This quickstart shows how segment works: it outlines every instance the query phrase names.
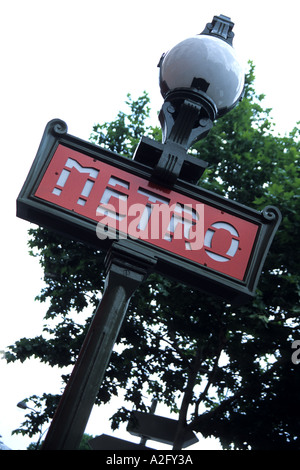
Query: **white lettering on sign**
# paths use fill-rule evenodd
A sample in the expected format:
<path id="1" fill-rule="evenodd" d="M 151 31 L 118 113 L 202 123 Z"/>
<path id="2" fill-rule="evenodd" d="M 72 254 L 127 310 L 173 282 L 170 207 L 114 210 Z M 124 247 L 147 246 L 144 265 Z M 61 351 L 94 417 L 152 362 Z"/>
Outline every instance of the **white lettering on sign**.
<path id="1" fill-rule="evenodd" d="M 168 251 L 177 256 L 182 257 L 208 268 L 240 280 L 244 279 L 255 241 L 258 228 L 257 224 L 219 208 L 213 203 L 204 203 L 171 189 L 162 187 L 141 177 L 72 149 L 59 145 L 35 193 L 36 197 L 76 214 L 83 219 L 96 221 L 96 233 L 99 239 L 111 239 L 130 238 L 142 240 L 153 245 L 158 249 Z"/>
<path id="2" fill-rule="evenodd" d="M 203 204 L 199 203 L 196 210 L 190 208 L 185 205 L 182 207 L 177 204 L 170 206 L 163 204 L 150 205 L 149 207 L 142 204 L 133 204 L 129 206 L 122 205 L 123 213 L 117 212 L 114 205 L 107 204 L 98 208 L 97 213 L 106 216 L 97 224 L 96 233 L 99 239 L 111 238 L 116 239 L 120 238 L 125 239 L 127 234 L 132 239 L 156 240 L 163 239 L 169 242 L 176 240 L 184 240 L 185 244 L 185 249 L 190 250 L 203 248 L 203 224 L 196 226 L 196 222 L 200 220 L 199 214 L 203 212 Z M 186 213 L 191 214 L 198 214 L 193 221 L 185 217 Z M 121 222 L 118 231 L 117 222 Z M 180 207 L 180 213 L 177 209 Z"/>
<path id="3" fill-rule="evenodd" d="M 106 187 L 104 192 L 101 198 L 100 203 L 96 210 L 96 215 L 105 215 L 110 217 L 116 220 L 122 220 L 126 217 L 127 213 L 127 207 L 126 203 L 127 201 L 128 195 L 124 194 L 117 190 L 109 187 Z M 115 177 L 110 177 L 108 184 L 112 186 L 120 185 L 129 190 L 129 185 L 127 182 Z M 124 207 L 124 210 L 122 210 L 122 213 L 116 211 L 115 207 L 110 202 L 111 198 L 116 198 L 120 203 L 125 203 L 125 208 L 123 204 L 119 204 L 119 207 Z"/>
<path id="4" fill-rule="evenodd" d="M 232 237 L 230 246 L 224 256 L 217 254 L 212 251 L 212 252 L 205 248 L 206 253 L 214 260 L 220 262 L 226 262 L 230 260 L 236 253 L 238 249 L 239 245 L 239 241 L 238 239 L 239 235 L 236 229 L 231 225 L 225 222 L 218 222 L 212 224 L 210 229 L 208 229 L 205 235 L 204 242 L 204 246 L 207 248 L 212 249 L 213 240 L 214 236 L 219 229 L 225 230 L 230 233 Z"/>
<path id="5" fill-rule="evenodd" d="M 96 210 L 96 215 L 102 217 L 96 228 L 96 235 L 102 240 L 108 238 L 116 239 L 120 238 L 147 239 L 156 240 L 163 239 L 171 243 L 174 240 L 184 240 L 185 250 L 199 250 L 204 247 L 208 256 L 215 261 L 223 263 L 232 259 L 238 250 L 239 242 L 239 234 L 233 226 L 225 222 L 214 222 L 204 235 L 203 228 L 204 206 L 200 203 L 196 205 L 196 209 L 187 204 L 177 203 L 170 205 L 170 199 L 140 186 L 137 192 L 146 198 L 144 204 L 140 203 L 128 204 L 129 194 L 121 191 L 117 186 L 129 190 L 129 183 L 115 176 L 111 176 L 100 199 L 99 205 Z M 52 193 L 59 196 L 66 184 L 72 169 L 76 169 L 80 173 L 84 173 L 88 176 L 77 202 L 80 206 L 84 206 L 99 174 L 99 170 L 91 167 L 85 167 L 81 165 L 74 159 L 68 158 L 64 168 L 60 174 Z M 231 236 L 231 243 L 226 253 L 221 254 L 214 252 L 214 240 L 219 230 L 227 231 Z M 121 226 L 117 227 L 117 222 L 122 222 Z"/>
<path id="6" fill-rule="evenodd" d="M 99 215 L 106 216 L 98 223 L 96 231 L 98 238 L 102 239 L 111 238 L 126 238 L 126 235 L 133 239 L 156 240 L 163 239 L 169 242 L 173 240 L 185 240 L 185 250 L 202 249 L 204 240 L 203 231 L 203 223 L 198 224 L 196 231 L 196 225 L 200 220 L 200 213 L 203 214 L 203 204 L 199 203 L 196 210 L 190 205 L 176 203 L 169 206 L 170 200 L 148 189 L 140 187 L 137 192 L 147 198 L 144 204 L 140 203 L 128 204 L 128 195 L 108 186 L 105 189 L 96 212 Z M 128 190 L 129 184 L 115 177 L 111 177 L 108 184 L 115 187 L 117 185 L 122 186 Z M 117 228 L 117 222 L 122 222 L 119 226 L 119 231 Z M 115 204 L 110 204 L 114 198 Z"/>
<path id="7" fill-rule="evenodd" d="M 156 203 L 160 203 L 159 205 L 160 207 L 163 203 L 167 205 L 166 207 L 169 208 L 168 205 L 170 200 L 166 198 L 161 197 L 150 191 L 142 188 L 138 188 L 138 193 L 143 195 L 146 196 L 148 200 L 144 210 L 141 216 L 138 227 L 141 230 L 145 230 L 148 225 L 148 223 L 154 207 L 158 207 L 158 204 L 154 204 Z M 155 236 L 155 234 L 152 235 Z"/>

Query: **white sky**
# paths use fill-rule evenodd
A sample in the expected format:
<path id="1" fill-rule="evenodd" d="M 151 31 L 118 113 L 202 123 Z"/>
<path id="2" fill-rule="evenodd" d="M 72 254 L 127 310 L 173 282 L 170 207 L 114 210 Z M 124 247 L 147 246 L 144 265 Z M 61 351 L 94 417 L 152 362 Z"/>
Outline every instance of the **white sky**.
<path id="1" fill-rule="evenodd" d="M 298 21 L 300 9 L 298 0 L 254 0 L 246 3 L 239 0 L 187 0 L 180 2 L 173 0 L 126 0 L 83 0 L 2 0 L 0 7 L 1 76 L 0 80 L 1 160 L 2 172 L 1 197 L 2 205 L 1 258 L 3 269 L 1 287 L 0 350 L 24 336 L 32 337 L 41 333 L 46 306 L 33 301 L 42 286 L 42 275 L 37 260 L 29 257 L 27 246 L 29 223 L 15 217 L 15 202 L 35 155 L 46 123 L 55 117 L 67 121 L 69 133 L 88 140 L 93 124 L 113 120 L 120 109 L 126 109 L 124 102 L 129 91 L 136 99 L 144 90 L 149 91 L 153 113 L 153 123 L 157 123 L 156 114 L 162 103 L 158 85 L 158 64 L 161 54 L 186 37 L 199 34 L 215 15 L 223 14 L 230 17 L 235 24 L 234 46 L 245 65 L 250 58 L 256 64 L 256 90 L 267 95 L 265 105 L 274 109 L 272 114 L 280 132 L 289 132 L 299 119 L 299 29 Z M 60 389 L 60 370 L 51 369 L 34 361 L 9 365 L 0 359 L 0 434 L 4 443 L 13 449 L 25 449 L 30 440 L 25 437 L 11 436 L 11 431 L 19 426 L 23 420 L 25 412 L 16 407 L 17 402 L 28 396 L 45 392 L 57 393 Z M 113 411 L 109 405 L 105 412 L 96 409 L 86 431 L 92 434 L 112 433 L 108 427 L 102 427 L 103 414 L 109 416 Z M 117 432 L 116 436 L 135 441 L 131 436 Z M 210 448 L 208 443 L 201 443 L 202 448 Z"/>

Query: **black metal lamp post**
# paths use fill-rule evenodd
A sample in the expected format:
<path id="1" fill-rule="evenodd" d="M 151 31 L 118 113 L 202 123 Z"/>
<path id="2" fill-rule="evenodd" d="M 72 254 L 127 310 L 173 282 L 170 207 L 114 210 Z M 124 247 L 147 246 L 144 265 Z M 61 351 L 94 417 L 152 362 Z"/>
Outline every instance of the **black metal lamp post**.
<path id="1" fill-rule="evenodd" d="M 58 119 L 48 123 L 34 162 L 17 201 L 17 215 L 25 219 L 97 247 L 107 252 L 105 263 L 107 275 L 104 293 L 93 319 L 68 383 L 52 421 L 43 445 L 42 450 L 72 450 L 78 447 L 103 378 L 120 328 L 132 295 L 151 272 L 158 272 L 184 282 L 187 277 L 190 284 L 208 292 L 215 290 L 228 300 L 242 301 L 253 296 L 263 262 L 281 219 L 279 210 L 270 206 L 260 213 L 194 185 L 209 164 L 187 153 L 190 146 L 207 135 L 215 120 L 233 108 L 243 95 L 244 74 L 232 47 L 233 25 L 229 17 L 215 16 L 200 35 L 184 40 L 161 57 L 160 64 L 160 86 L 164 101 L 160 115 L 164 142 L 159 143 L 146 137 L 142 138 L 132 161 L 67 134 L 67 125 Z M 97 214 L 102 197 L 108 191 L 121 201 L 121 197 L 134 206 L 136 202 L 144 209 L 149 206 L 143 195 L 144 189 L 150 198 L 167 201 L 168 221 L 171 225 L 173 206 L 200 207 L 201 214 L 199 230 L 206 233 L 202 247 L 186 249 L 186 239 L 182 237 L 180 249 L 170 245 L 172 237 L 156 239 L 136 237 L 136 231 L 132 239 L 99 239 L 96 235 L 99 218 Z M 176 448 L 181 447 L 183 435 L 179 426 L 176 438 Z M 227 247 L 218 241 L 217 229 L 227 243 L 230 236 L 231 244 Z M 130 236 L 129 226 L 117 229 Z M 129 223 L 129 215 L 126 208 L 124 221 Z M 187 239 L 192 241 L 194 233 L 188 233 Z M 89 181 L 89 189 L 87 195 L 86 186 Z"/>
<path id="2" fill-rule="evenodd" d="M 182 41 L 161 57 L 159 64 L 160 72 L 159 83 L 164 102 L 159 116 L 163 133 L 163 144 L 160 157 L 154 167 L 153 177 L 168 185 L 174 184 L 178 177 L 194 183 L 199 179 L 208 164 L 190 156 L 186 153 L 190 146 L 207 135 L 213 124 L 214 120 L 228 112 L 238 103 L 242 96 L 244 85 L 244 73 L 232 46 L 233 32 L 233 24 L 228 17 L 221 15 L 214 17 L 212 23 L 209 23 L 201 34 Z M 138 150 L 135 159 L 145 162 L 145 146 L 152 144 L 144 139 L 144 148 Z"/>

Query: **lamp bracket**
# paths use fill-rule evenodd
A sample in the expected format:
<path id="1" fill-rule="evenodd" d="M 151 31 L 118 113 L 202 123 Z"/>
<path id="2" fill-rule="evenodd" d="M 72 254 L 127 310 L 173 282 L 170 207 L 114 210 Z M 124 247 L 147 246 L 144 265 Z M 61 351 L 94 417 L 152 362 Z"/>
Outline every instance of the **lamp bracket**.
<path id="1" fill-rule="evenodd" d="M 151 168 L 152 177 L 151 180 L 155 183 L 162 184 L 166 187 L 171 187 L 174 185 L 178 178 L 192 184 L 196 184 L 204 172 L 208 165 L 208 163 L 200 159 L 186 153 L 184 149 L 174 142 L 168 142 L 164 144 L 151 139 L 149 137 L 143 136 L 140 141 L 133 158 L 136 161 Z"/>
<path id="2" fill-rule="evenodd" d="M 159 115 L 159 118 L 162 130 L 162 139 L 163 143 L 171 142 L 179 145 L 186 151 L 196 142 L 206 136 L 212 126 L 217 114 L 217 109 L 214 103 L 208 97 L 206 93 L 196 88 L 178 88 L 167 93 Z"/>
<path id="3" fill-rule="evenodd" d="M 167 93 L 162 107 L 159 116 L 162 129 L 162 144 L 156 144 L 156 152 L 149 149 L 154 146 L 151 139 L 142 139 L 138 148 L 135 154 L 134 159 L 152 167 L 152 179 L 158 183 L 164 183 L 164 185 L 173 186 L 178 178 L 179 178 L 191 183 L 196 184 L 202 175 L 208 163 L 193 156 L 187 154 L 187 150 L 196 142 L 206 136 L 212 127 L 217 114 L 217 110 L 215 105 L 204 92 L 196 88 L 178 88 Z"/>

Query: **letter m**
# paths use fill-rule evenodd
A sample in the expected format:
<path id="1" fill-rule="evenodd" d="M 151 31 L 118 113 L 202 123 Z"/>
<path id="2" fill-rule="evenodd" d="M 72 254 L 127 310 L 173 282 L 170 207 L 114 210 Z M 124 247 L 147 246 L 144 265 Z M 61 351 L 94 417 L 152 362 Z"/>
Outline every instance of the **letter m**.
<path id="1" fill-rule="evenodd" d="M 86 180 L 83 188 L 81 191 L 80 196 L 76 204 L 85 205 L 86 199 L 89 195 L 96 179 L 100 171 L 94 168 L 86 167 L 81 166 L 75 159 L 68 158 L 64 168 L 59 176 L 56 184 L 52 192 L 54 195 L 60 196 L 73 169 L 76 169 L 79 173 L 83 174 L 87 174 L 88 179 Z M 80 190 L 82 188 L 76 188 Z"/>

